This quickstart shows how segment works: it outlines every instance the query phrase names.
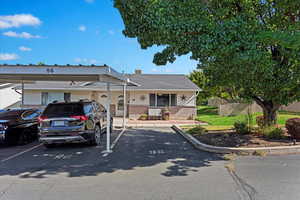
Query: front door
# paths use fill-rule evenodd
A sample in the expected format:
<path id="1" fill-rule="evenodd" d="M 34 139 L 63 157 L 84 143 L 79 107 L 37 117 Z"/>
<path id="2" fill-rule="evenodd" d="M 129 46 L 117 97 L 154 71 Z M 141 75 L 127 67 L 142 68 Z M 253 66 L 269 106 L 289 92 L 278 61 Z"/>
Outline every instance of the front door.
<path id="1" fill-rule="evenodd" d="M 124 99 L 123 95 L 120 95 L 118 98 L 117 103 L 117 104 L 116 108 L 117 106 L 116 111 L 116 116 L 123 116 L 124 110 Z"/>

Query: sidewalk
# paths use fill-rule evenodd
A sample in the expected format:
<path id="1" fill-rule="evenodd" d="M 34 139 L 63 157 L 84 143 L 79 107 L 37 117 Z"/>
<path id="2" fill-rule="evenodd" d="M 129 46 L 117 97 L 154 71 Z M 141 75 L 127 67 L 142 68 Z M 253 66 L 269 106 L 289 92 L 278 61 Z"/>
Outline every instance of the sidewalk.
<path id="1" fill-rule="evenodd" d="M 138 120 L 132 120 L 126 119 L 126 126 L 129 127 L 134 128 L 143 127 L 148 128 L 155 127 L 171 127 L 174 125 L 180 126 L 185 125 L 204 125 L 206 124 L 195 120 L 144 120 L 146 121 Z M 124 119 L 115 117 L 114 120 L 114 126 L 117 127 L 121 127 Z"/>

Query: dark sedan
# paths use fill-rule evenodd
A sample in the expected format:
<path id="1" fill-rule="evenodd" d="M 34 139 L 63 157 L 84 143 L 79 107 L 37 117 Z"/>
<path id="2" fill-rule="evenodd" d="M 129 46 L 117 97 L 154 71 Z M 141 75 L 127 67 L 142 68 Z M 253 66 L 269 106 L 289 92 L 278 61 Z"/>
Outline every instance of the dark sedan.
<path id="1" fill-rule="evenodd" d="M 0 142 L 3 143 L 11 145 L 12 144 L 17 144 L 19 145 L 26 144 L 32 141 L 37 138 L 38 134 L 38 116 L 40 115 L 41 111 L 37 109 L 12 109 L 1 112 L 0 113 Z"/>

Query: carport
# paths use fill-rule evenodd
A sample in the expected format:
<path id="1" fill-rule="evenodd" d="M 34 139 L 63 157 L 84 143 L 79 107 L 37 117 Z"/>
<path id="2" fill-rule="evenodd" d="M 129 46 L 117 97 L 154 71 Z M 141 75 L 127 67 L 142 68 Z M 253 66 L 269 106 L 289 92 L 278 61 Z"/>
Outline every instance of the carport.
<path id="1" fill-rule="evenodd" d="M 70 82 L 74 81 L 98 82 L 102 82 L 106 83 L 107 89 L 107 106 L 106 104 L 107 112 L 107 119 L 110 119 L 111 115 L 110 111 L 111 97 L 111 85 L 123 86 L 124 101 L 123 128 L 125 129 L 126 125 L 125 123 L 127 103 L 126 100 L 126 86 L 137 86 L 139 85 L 130 81 L 130 80 L 107 65 L 99 66 L 91 65 L 93 66 L 71 65 L 0 65 L 0 82 L 7 83 L 22 83 L 22 106 L 24 102 L 24 96 L 23 98 L 24 90 L 24 83 L 38 81 L 66 81 Z M 111 153 L 110 137 L 111 133 L 110 126 L 110 120 L 107 120 L 107 124 L 106 151 Z"/>

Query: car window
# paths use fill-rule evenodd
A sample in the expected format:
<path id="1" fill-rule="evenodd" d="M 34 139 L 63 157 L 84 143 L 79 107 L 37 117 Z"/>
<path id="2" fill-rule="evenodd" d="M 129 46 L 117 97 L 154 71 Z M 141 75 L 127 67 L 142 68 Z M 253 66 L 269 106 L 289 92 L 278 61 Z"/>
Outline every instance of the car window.
<path id="1" fill-rule="evenodd" d="M 93 112 L 93 105 L 89 103 L 90 104 L 85 104 L 84 107 L 84 113 L 87 113 L 85 114 Z"/>
<path id="2" fill-rule="evenodd" d="M 67 117 L 75 115 L 82 115 L 84 114 L 83 105 L 78 103 L 68 103 L 64 104 L 49 104 L 46 108 L 43 113 L 43 116 L 50 117 Z"/>
<path id="3" fill-rule="evenodd" d="M 35 119 L 36 118 L 40 115 L 40 111 L 36 110 L 32 110 L 28 111 L 23 112 L 22 116 L 21 114 L 22 119 L 27 120 Z"/>

